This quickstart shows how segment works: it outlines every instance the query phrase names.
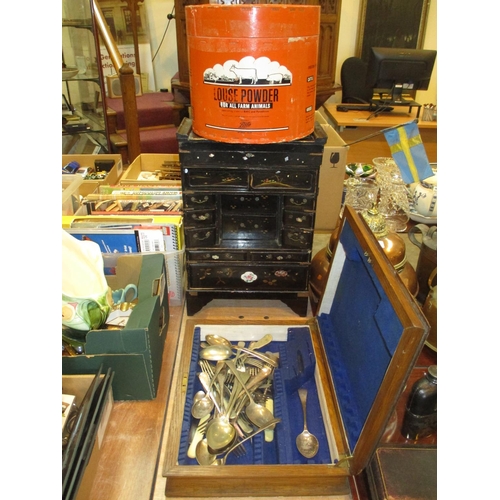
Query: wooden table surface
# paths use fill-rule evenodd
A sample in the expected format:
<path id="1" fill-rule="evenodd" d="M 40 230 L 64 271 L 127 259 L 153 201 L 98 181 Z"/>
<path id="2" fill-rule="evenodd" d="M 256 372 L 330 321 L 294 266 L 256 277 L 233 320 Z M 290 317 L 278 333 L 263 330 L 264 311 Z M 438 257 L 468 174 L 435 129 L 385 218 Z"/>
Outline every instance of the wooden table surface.
<path id="1" fill-rule="evenodd" d="M 109 420 L 102 448 L 96 475 L 90 495 L 91 500 L 165 500 L 165 479 L 162 475 L 164 449 L 168 444 L 162 442 L 163 426 L 168 425 L 167 404 L 170 393 L 174 363 L 179 352 L 182 331 L 187 318 L 183 306 L 170 307 L 170 317 L 163 357 L 163 362 L 157 397 L 150 401 L 115 401 Z M 282 320 L 296 320 L 300 318 L 281 301 L 230 300 L 214 300 L 189 319 L 210 320 L 223 318 L 227 320 L 235 319 Z M 309 497 L 302 500 L 368 500 L 368 495 L 364 478 L 360 476 L 351 480 L 351 496 Z M 436 353 L 425 347 L 417 365 L 416 372 L 412 375 L 412 381 L 423 368 L 436 362 Z M 315 234 L 314 252 L 323 247 L 329 239 L 330 232 Z M 389 436 L 391 424 L 394 431 L 394 420 L 402 417 L 395 416 L 391 421 L 384 436 L 384 440 L 399 439 L 395 431 Z M 409 260 L 415 266 L 417 256 L 409 255 Z M 397 408 L 400 415 L 404 397 L 403 395 Z M 274 500 L 279 497 L 265 497 L 258 500 Z M 309 310 L 308 317 L 313 314 Z M 412 386 L 408 383 L 407 390 Z M 286 500 L 284 496 L 279 499 Z"/>
<path id="2" fill-rule="evenodd" d="M 323 106 L 327 113 L 338 127 L 366 127 L 385 128 L 395 126 L 416 119 L 417 109 L 413 108 L 411 113 L 407 107 L 396 107 L 392 112 L 383 112 L 376 116 L 370 117 L 373 114 L 369 111 L 357 110 L 351 110 L 344 112 L 337 110 L 338 103 L 332 103 L 326 102 Z M 418 123 L 419 129 L 437 129 L 437 121 L 423 121 L 420 116 Z"/>
<path id="3" fill-rule="evenodd" d="M 150 498 L 154 485 L 159 458 L 160 446 L 166 411 L 166 404 L 170 391 L 170 385 L 180 328 L 183 306 L 170 307 L 170 317 L 163 355 L 163 361 L 157 396 L 153 401 L 115 401 L 108 423 L 101 451 L 101 455 L 90 496 L 91 500 L 146 500 Z"/>
<path id="4" fill-rule="evenodd" d="M 346 144 L 350 144 L 347 156 L 347 162 L 357 162 L 370 163 L 376 157 L 388 157 L 392 156 L 385 137 L 381 132 L 383 129 L 403 124 L 416 118 L 416 108 L 410 114 L 407 108 L 395 108 L 393 112 L 384 113 L 367 120 L 371 113 L 367 111 L 356 111 L 341 112 L 336 109 L 338 104 L 326 102 L 323 106 L 324 115 L 335 129 Z M 437 163 L 437 121 L 430 122 L 419 120 L 418 125 L 420 134 L 430 163 Z"/>
<path id="5" fill-rule="evenodd" d="M 165 479 L 162 475 L 163 451 L 168 444 L 162 442 L 163 427 L 168 424 L 168 420 L 166 404 L 170 393 L 174 362 L 177 354 L 180 334 L 186 319 L 181 306 L 171 307 L 171 314 L 163 358 L 163 363 L 157 398 L 150 401 L 116 401 L 110 416 L 99 463 L 90 498 L 94 500 L 165 500 Z M 200 320 L 221 318 L 230 319 L 261 319 L 266 318 L 270 321 L 277 318 L 295 320 L 299 317 L 280 301 L 234 301 L 214 300 L 193 317 Z M 351 496 L 308 497 L 302 500 L 368 500 L 365 479 L 361 476 L 351 480 Z M 413 375 L 412 380 L 435 359 L 431 356 L 421 357 Z M 390 435 L 385 434 L 384 439 L 388 442 L 401 441 L 398 437 L 393 418 L 390 423 L 394 432 Z M 264 497 L 259 500 L 275 500 L 279 497 Z M 279 499 L 286 500 L 284 496 Z"/>

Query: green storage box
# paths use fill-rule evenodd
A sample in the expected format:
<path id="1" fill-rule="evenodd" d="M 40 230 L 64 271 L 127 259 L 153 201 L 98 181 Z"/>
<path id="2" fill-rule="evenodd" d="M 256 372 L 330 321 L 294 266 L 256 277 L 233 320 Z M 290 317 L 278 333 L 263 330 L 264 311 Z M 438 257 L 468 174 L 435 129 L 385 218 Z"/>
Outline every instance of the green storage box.
<path id="1" fill-rule="evenodd" d="M 86 335 L 85 354 L 74 356 L 62 356 L 62 374 L 94 374 L 102 363 L 105 371 L 109 366 L 114 370 L 115 374 L 112 386 L 115 400 L 150 400 L 156 397 L 161 369 L 163 353 L 169 318 L 168 295 L 164 254 L 159 253 L 152 254 L 103 254 L 105 272 L 107 281 L 112 290 L 120 289 L 131 283 L 138 287 L 138 302 L 131 314 L 125 327 L 121 329 L 106 329 L 92 330 Z"/>

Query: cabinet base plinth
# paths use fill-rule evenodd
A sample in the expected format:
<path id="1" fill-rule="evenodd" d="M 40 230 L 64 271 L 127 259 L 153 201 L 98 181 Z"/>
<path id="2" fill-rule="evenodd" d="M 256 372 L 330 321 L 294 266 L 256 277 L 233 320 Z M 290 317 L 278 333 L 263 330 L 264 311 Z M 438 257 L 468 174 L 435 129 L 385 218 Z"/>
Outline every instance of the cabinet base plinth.
<path id="1" fill-rule="evenodd" d="M 307 293 L 283 293 L 275 292 L 271 293 L 239 292 L 215 292 L 211 291 L 189 292 L 186 292 L 186 308 L 188 316 L 193 316 L 214 299 L 235 300 L 277 300 L 281 301 L 291 309 L 296 315 L 306 318 L 308 311 L 309 298 Z"/>

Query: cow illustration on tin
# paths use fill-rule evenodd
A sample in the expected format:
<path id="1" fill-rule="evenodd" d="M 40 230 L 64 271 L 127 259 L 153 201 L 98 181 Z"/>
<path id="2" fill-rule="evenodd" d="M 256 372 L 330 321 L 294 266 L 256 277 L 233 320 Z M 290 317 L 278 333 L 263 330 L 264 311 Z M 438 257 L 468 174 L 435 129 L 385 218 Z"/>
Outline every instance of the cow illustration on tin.
<path id="1" fill-rule="evenodd" d="M 290 70 L 285 66 L 276 61 L 272 61 L 267 57 L 260 57 L 256 59 L 252 56 L 246 56 L 238 61 L 234 60 L 228 60 L 222 64 L 215 64 L 212 68 L 208 68 L 204 71 L 203 80 L 206 84 L 224 85 L 261 86 L 265 85 L 280 86 L 287 86 L 292 84 L 292 75 Z"/>

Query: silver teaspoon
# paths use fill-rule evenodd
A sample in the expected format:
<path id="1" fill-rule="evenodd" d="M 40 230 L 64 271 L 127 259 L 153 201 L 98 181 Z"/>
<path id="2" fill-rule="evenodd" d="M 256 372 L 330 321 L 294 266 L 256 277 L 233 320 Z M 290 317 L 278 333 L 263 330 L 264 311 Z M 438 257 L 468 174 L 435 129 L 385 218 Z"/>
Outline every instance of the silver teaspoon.
<path id="1" fill-rule="evenodd" d="M 303 432 L 297 436 L 296 440 L 296 444 L 299 451 L 304 457 L 308 458 L 312 458 L 317 454 L 319 447 L 319 443 L 316 437 L 308 431 L 307 427 L 306 412 L 307 390 L 302 388 L 298 390 L 299 397 L 302 405 L 304 423 Z"/>

